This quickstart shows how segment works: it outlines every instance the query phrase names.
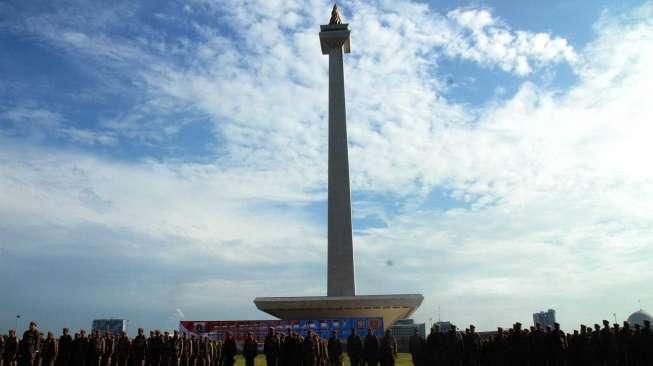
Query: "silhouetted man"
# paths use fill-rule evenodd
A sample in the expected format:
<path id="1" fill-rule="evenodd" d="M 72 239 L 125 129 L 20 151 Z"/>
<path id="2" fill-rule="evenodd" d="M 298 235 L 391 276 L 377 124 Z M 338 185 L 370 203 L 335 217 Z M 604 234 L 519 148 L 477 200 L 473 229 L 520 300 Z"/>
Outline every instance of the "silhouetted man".
<path id="1" fill-rule="evenodd" d="M 356 328 L 352 328 L 351 333 L 347 340 L 347 347 L 346 351 L 348 355 L 351 366 L 360 366 L 362 361 L 363 353 L 363 346 L 362 339 L 357 335 Z"/>
<path id="2" fill-rule="evenodd" d="M 6 337 L 1 334 L 0 335 L 0 366 L 3 366 L 4 364 L 4 360 L 3 358 L 4 352 L 5 338 Z"/>
<path id="3" fill-rule="evenodd" d="M 379 340 L 374 334 L 371 328 L 368 328 L 368 333 L 364 340 L 364 345 L 363 350 L 365 362 L 367 366 L 377 366 L 378 362 L 379 346 Z"/>
<path id="4" fill-rule="evenodd" d="M 249 332 L 244 341 L 243 346 L 243 351 L 242 351 L 246 366 L 254 366 L 254 361 L 258 353 L 258 346 L 253 333 Z"/>
<path id="5" fill-rule="evenodd" d="M 41 355 L 42 360 L 41 366 L 54 366 L 56 360 L 57 354 L 58 345 L 56 340 L 52 332 L 48 332 L 47 337 L 43 343 Z"/>
<path id="6" fill-rule="evenodd" d="M 104 340 L 101 336 L 98 330 L 94 330 L 89 340 L 88 347 L 88 355 L 87 366 L 101 366 L 101 359 L 104 352 Z"/>
<path id="7" fill-rule="evenodd" d="M 411 355 L 412 361 L 414 366 L 424 366 L 424 340 L 419 333 L 419 329 L 415 328 L 414 333 L 409 339 L 409 352 Z M 432 327 L 432 333 L 434 330 Z"/>
<path id="8" fill-rule="evenodd" d="M 270 327 L 264 342 L 264 346 L 263 351 L 265 355 L 266 361 L 267 366 L 277 366 L 279 360 L 280 348 L 280 343 L 279 339 L 276 334 L 274 328 Z"/>
<path id="9" fill-rule="evenodd" d="M 127 366 L 130 352 L 131 348 L 131 344 L 129 339 L 127 335 L 124 331 L 121 331 L 118 338 L 116 342 L 116 352 L 115 350 L 116 358 L 116 366 Z"/>
<path id="10" fill-rule="evenodd" d="M 223 356 L 223 366 L 234 366 L 234 358 L 237 353 L 237 346 L 235 341 L 231 334 L 228 330 L 225 335 L 225 339 L 223 343 L 223 348 L 222 352 Z"/>
<path id="11" fill-rule="evenodd" d="M 62 328 L 62 334 L 58 340 L 58 353 L 56 363 L 57 366 L 69 366 L 71 361 L 72 347 L 72 337 L 70 336 L 68 328 Z"/>
<path id="12" fill-rule="evenodd" d="M 395 339 L 390 330 L 391 329 L 386 329 L 385 333 L 380 342 L 379 353 L 379 357 L 381 366 L 394 366 L 397 353 L 397 344 Z"/>
<path id="13" fill-rule="evenodd" d="M 193 348 L 192 341 L 189 337 L 188 338 L 185 332 L 182 335 L 183 350 L 182 354 L 181 361 L 182 366 L 191 366 L 191 360 L 193 352 Z M 219 363 L 219 356 L 214 366 L 220 366 Z"/>
<path id="14" fill-rule="evenodd" d="M 132 366 L 145 366 L 144 364 L 146 359 L 147 351 L 147 341 L 144 335 L 144 331 L 142 328 L 138 328 L 137 335 L 132 341 L 131 346 L 130 354 L 132 361 Z"/>
<path id="15" fill-rule="evenodd" d="M 36 323 L 32 321 L 29 326 L 29 329 L 24 332 L 19 349 L 20 355 L 20 361 L 22 364 L 22 366 L 37 366 L 34 363 L 36 359 L 37 355 L 39 351 L 40 339 L 40 335 Z"/>
<path id="16" fill-rule="evenodd" d="M 340 340 L 337 336 L 337 332 L 335 330 L 331 332 L 331 336 L 328 341 L 327 346 L 328 357 L 329 365 L 334 366 L 342 366 L 343 350 L 342 344 Z"/>
<path id="17" fill-rule="evenodd" d="M 315 366 L 317 361 L 318 351 L 319 346 L 316 342 L 313 332 L 309 332 L 309 333 L 304 340 L 301 346 L 301 353 L 303 357 L 303 366 Z"/>
<path id="18" fill-rule="evenodd" d="M 4 351 L 2 355 L 4 362 L 4 366 L 17 366 L 18 347 L 19 343 L 16 334 L 15 330 L 9 330 L 9 336 L 5 339 Z"/>
<path id="19" fill-rule="evenodd" d="M 116 338 L 111 334 L 107 332 L 104 335 L 104 352 L 103 350 L 101 365 L 104 366 L 111 366 L 112 360 L 114 357 Z"/>

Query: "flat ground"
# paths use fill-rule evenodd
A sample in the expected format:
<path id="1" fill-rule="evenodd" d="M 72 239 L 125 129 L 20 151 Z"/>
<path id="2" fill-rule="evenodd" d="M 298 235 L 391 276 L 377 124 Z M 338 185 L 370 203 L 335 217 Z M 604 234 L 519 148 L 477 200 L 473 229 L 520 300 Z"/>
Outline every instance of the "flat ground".
<path id="1" fill-rule="evenodd" d="M 399 353 L 397 358 L 395 362 L 395 366 L 412 366 L 410 354 L 406 353 Z M 255 366 L 266 366 L 265 360 L 264 356 L 260 355 L 255 359 Z M 244 366 L 244 359 L 240 355 L 236 358 L 236 362 L 235 366 Z M 343 366 L 350 366 L 349 360 L 345 355 L 343 363 Z"/>

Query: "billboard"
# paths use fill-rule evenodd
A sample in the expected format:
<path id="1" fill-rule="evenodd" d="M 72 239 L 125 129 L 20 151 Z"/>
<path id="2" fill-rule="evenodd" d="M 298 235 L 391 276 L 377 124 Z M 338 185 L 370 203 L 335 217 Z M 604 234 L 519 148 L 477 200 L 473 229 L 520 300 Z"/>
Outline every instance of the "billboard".
<path id="1" fill-rule="evenodd" d="M 117 334 L 122 331 L 127 331 L 127 320 L 123 319 L 96 319 L 92 321 L 92 331 L 99 331 L 103 333 L 107 332 L 113 334 Z"/>
<path id="2" fill-rule="evenodd" d="M 347 318 L 312 320 L 251 320 L 229 321 L 180 321 L 179 329 L 182 334 L 202 336 L 215 340 L 223 339 L 228 330 L 237 341 L 243 341 L 249 332 L 253 332 L 257 340 L 262 341 L 267 334 L 268 328 L 272 327 L 278 332 L 282 332 L 286 334 L 289 329 L 303 336 L 307 335 L 309 331 L 313 331 L 323 338 L 329 338 L 333 330 L 337 331 L 340 339 L 345 339 L 349 337 L 352 328 L 356 328 L 358 334 L 362 336 L 367 335 L 367 329 L 371 328 L 376 336 L 383 337 L 383 320 L 380 316 L 372 318 Z"/>

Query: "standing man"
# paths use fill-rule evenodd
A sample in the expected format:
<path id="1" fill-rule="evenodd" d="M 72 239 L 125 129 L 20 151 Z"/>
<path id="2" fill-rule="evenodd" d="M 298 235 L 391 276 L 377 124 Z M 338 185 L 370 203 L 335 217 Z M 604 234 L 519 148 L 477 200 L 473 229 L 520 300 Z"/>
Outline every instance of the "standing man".
<path id="1" fill-rule="evenodd" d="M 180 366 L 181 358 L 183 351 L 183 342 L 180 336 L 178 330 L 174 330 L 173 336 L 169 341 L 170 345 L 169 347 L 170 356 L 170 360 L 168 366 Z"/>
<path id="2" fill-rule="evenodd" d="M 379 340 L 374 334 L 371 328 L 368 328 L 368 333 L 365 338 L 364 342 L 364 346 L 363 350 L 366 366 L 377 366 L 378 362 L 379 346 Z"/>
<path id="3" fill-rule="evenodd" d="M 419 333 L 419 329 L 415 327 L 414 333 L 409 339 L 409 353 L 411 354 L 412 360 L 414 366 L 422 366 L 424 358 L 424 340 Z"/>
<path id="4" fill-rule="evenodd" d="M 183 334 L 182 332 L 182 343 L 183 349 L 181 359 L 181 366 L 190 366 L 190 360 L 192 352 L 192 343 L 189 337 L 188 338 L 185 331 Z M 216 364 L 215 366 L 220 366 Z"/>
<path id="5" fill-rule="evenodd" d="M 53 332 L 48 332 L 47 337 L 43 343 L 43 346 L 41 354 L 42 360 L 42 366 L 54 366 L 55 362 L 57 358 L 57 352 L 58 346 L 57 341 L 54 337 Z"/>
<path id="6" fill-rule="evenodd" d="M 266 361 L 267 366 L 277 366 L 279 361 L 280 347 L 280 343 L 279 339 L 276 334 L 274 328 L 270 327 L 267 335 L 264 342 L 264 346 L 263 350 L 265 355 Z"/>
<path id="7" fill-rule="evenodd" d="M 361 366 L 361 362 L 363 357 L 363 344 L 361 338 L 357 334 L 356 329 L 357 328 L 353 327 L 350 335 L 347 340 L 347 347 L 346 351 L 348 355 L 350 362 L 350 366 Z"/>
<path id="8" fill-rule="evenodd" d="M 254 361 L 258 353 L 258 346 L 253 333 L 249 332 L 244 342 L 243 346 L 243 350 L 242 352 L 245 359 L 245 366 L 254 366 Z"/>
<path id="9" fill-rule="evenodd" d="M 88 351 L 88 357 L 87 366 L 101 366 L 101 362 L 102 356 L 104 352 L 104 340 L 101 336 L 99 330 L 94 330 L 89 340 Z"/>
<path id="10" fill-rule="evenodd" d="M 101 365 L 104 366 L 111 366 L 112 358 L 114 357 L 115 347 L 115 338 L 110 332 L 106 332 L 104 336 L 104 352 L 103 350 Z"/>
<path id="11" fill-rule="evenodd" d="M 130 341 L 128 337 L 124 331 L 121 331 L 116 344 L 116 352 L 115 350 L 116 358 L 116 366 L 127 366 L 129 358 L 130 350 L 131 346 Z"/>
<path id="12" fill-rule="evenodd" d="M 69 366 L 71 361 L 72 347 L 72 338 L 69 333 L 69 328 L 63 328 L 62 333 L 58 340 L 58 350 L 57 363 L 56 361 L 57 366 Z"/>
<path id="13" fill-rule="evenodd" d="M 380 360 L 381 366 L 395 366 L 395 359 L 397 355 L 397 345 L 396 341 L 394 337 L 391 333 L 390 329 L 387 329 L 380 343 Z"/>
<path id="14" fill-rule="evenodd" d="M 130 354 L 132 358 L 132 366 L 145 366 L 145 362 L 147 354 L 147 341 L 144 335 L 144 331 L 142 328 L 138 328 L 137 335 L 133 340 L 131 346 L 131 350 Z"/>
<path id="15" fill-rule="evenodd" d="M 310 330 L 303 342 L 301 348 L 301 353 L 303 357 L 303 366 L 315 366 L 316 364 L 318 352 L 318 346 L 315 341 L 315 337 L 313 332 Z"/>
<path id="16" fill-rule="evenodd" d="M 343 353 L 342 344 L 337 336 L 337 331 L 333 330 L 327 344 L 328 355 L 329 365 L 332 366 L 342 366 L 342 357 Z"/>
<path id="17" fill-rule="evenodd" d="M 87 346 L 88 340 L 86 336 L 85 330 L 81 329 L 79 333 L 77 333 L 75 338 L 72 343 L 72 362 L 73 366 L 85 366 L 86 364 Z"/>
<path id="18" fill-rule="evenodd" d="M 479 362 L 480 362 L 481 344 L 480 336 L 475 332 L 475 326 L 471 324 L 463 337 L 464 361 L 469 365 L 474 366 L 478 366 Z"/>
<path id="19" fill-rule="evenodd" d="M 237 353 L 237 347 L 236 343 L 231 334 L 228 330 L 225 334 L 225 339 L 223 344 L 223 348 L 222 355 L 223 355 L 222 366 L 234 366 L 234 358 Z"/>
<path id="20" fill-rule="evenodd" d="M 18 344 L 18 340 L 16 336 L 16 330 L 9 330 L 9 336 L 5 339 L 4 351 L 2 355 L 4 366 L 17 366 Z"/>
<path id="21" fill-rule="evenodd" d="M 554 325 L 554 329 L 548 334 L 550 341 L 549 340 L 551 355 L 551 366 L 563 366 L 568 346 L 566 335 L 560 328 L 560 324 L 556 322 Z M 611 359 L 615 357 L 615 352 L 611 352 Z M 611 334 L 610 337 L 617 337 Z"/>
<path id="22" fill-rule="evenodd" d="M 0 366 L 3 366 L 4 362 L 3 358 L 4 352 L 5 338 L 6 338 L 5 336 L 0 334 Z"/>
<path id="23" fill-rule="evenodd" d="M 19 349 L 22 366 L 35 366 L 34 362 L 35 362 L 37 355 L 39 351 L 40 339 L 40 335 L 36 324 L 33 320 L 29 325 L 29 329 L 24 332 Z"/>

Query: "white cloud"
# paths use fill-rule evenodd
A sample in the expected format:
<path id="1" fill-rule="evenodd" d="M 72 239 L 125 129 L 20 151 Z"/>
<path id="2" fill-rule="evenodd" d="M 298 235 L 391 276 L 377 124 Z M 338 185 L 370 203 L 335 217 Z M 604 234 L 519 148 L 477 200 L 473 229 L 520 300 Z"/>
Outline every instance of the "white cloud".
<path id="1" fill-rule="evenodd" d="M 447 13 L 447 17 L 451 22 L 454 35 L 446 44 L 445 51 L 452 56 L 457 56 L 490 66 L 498 66 L 505 71 L 512 72 L 523 76 L 531 73 L 533 69 L 561 62 L 567 62 L 573 64 L 578 61 L 578 57 L 572 46 L 563 38 L 553 37 L 547 33 L 534 33 L 520 30 L 514 31 L 500 20 L 494 18 L 487 9 L 456 9 Z"/>

